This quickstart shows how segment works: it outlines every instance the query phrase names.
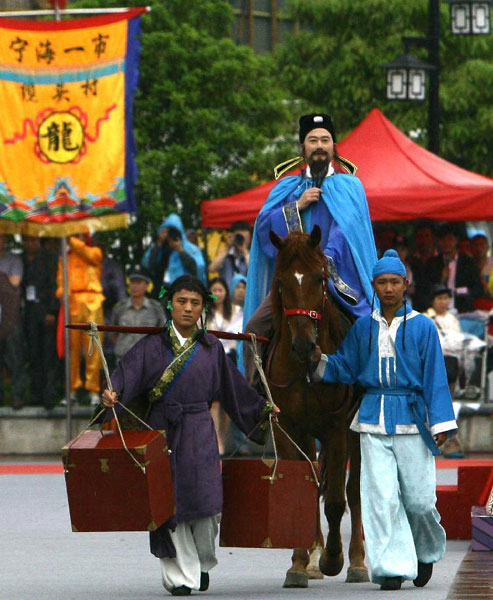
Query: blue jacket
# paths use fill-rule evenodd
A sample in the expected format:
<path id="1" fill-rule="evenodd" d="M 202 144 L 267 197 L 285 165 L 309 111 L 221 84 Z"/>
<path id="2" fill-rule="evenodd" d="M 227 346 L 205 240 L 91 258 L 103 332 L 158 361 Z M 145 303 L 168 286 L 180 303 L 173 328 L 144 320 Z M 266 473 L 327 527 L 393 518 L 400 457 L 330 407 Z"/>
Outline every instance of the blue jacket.
<path id="1" fill-rule="evenodd" d="M 367 390 L 351 427 L 354 431 L 384 434 L 422 433 L 420 425 L 426 423 L 432 435 L 457 429 L 446 373 L 444 360 L 436 328 L 431 319 L 407 307 L 405 327 L 404 322 L 404 307 L 400 308 L 389 327 L 379 308 L 371 315 L 358 319 L 348 333 L 340 349 L 333 355 L 324 355 L 316 373 L 326 382 L 358 383 Z"/>

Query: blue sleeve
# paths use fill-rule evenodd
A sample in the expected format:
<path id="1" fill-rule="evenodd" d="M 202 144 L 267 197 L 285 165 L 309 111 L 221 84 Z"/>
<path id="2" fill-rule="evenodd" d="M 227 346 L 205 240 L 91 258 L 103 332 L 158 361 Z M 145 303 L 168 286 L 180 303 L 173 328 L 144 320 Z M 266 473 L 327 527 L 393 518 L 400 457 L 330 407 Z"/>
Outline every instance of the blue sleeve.
<path id="1" fill-rule="evenodd" d="M 354 297 L 355 303 L 362 302 L 367 309 L 365 313 L 368 313 L 370 308 L 352 253 L 347 240 L 341 229 L 337 223 L 333 221 L 330 229 L 330 233 L 327 244 L 324 250 L 326 256 L 332 257 L 339 276 L 345 284 L 346 284 L 355 292 Z M 337 295 L 333 279 L 329 279 L 329 287 L 335 297 Z M 353 293 L 347 292 L 346 296 L 353 297 Z"/>
<path id="2" fill-rule="evenodd" d="M 287 188 L 285 195 L 280 198 L 271 208 L 267 208 L 261 211 L 257 218 L 256 227 L 261 250 L 262 250 L 269 259 L 274 259 L 277 254 L 277 250 L 270 241 L 269 234 L 271 230 L 279 236 L 283 237 L 287 236 L 292 228 L 301 230 L 301 222 L 296 203 L 302 191 L 302 187 L 290 192 Z M 292 205 L 292 212 L 294 221 L 288 225 L 283 208 L 290 204 Z"/>
<path id="3" fill-rule="evenodd" d="M 151 244 L 146 250 L 143 257 L 141 261 L 141 266 L 150 272 L 151 268 L 150 261 L 153 248 Z"/>
<path id="4" fill-rule="evenodd" d="M 440 344 L 437 330 L 434 324 L 430 319 L 424 322 L 424 329 L 421 338 L 423 345 L 422 351 L 423 365 L 423 394 L 428 414 L 429 424 L 434 435 L 433 427 L 444 423 L 451 423 L 450 429 L 456 428 L 455 419 L 450 393 L 443 354 Z M 444 432 L 449 429 L 443 429 Z"/>
<path id="5" fill-rule="evenodd" d="M 336 354 L 327 355 L 327 364 L 322 379 L 323 381 L 328 383 L 339 382 L 349 384 L 353 384 L 358 378 L 360 374 L 359 347 L 359 343 L 357 331 L 357 327 L 353 325 L 346 336 L 342 345 Z"/>
<path id="6" fill-rule="evenodd" d="M 272 244 L 269 237 L 269 234 L 271 230 L 281 237 L 287 236 L 289 232 L 286 223 L 283 211 L 283 206 L 287 203 L 283 201 L 282 205 L 278 205 L 272 209 L 263 211 L 258 215 L 256 224 L 259 243 L 261 250 L 268 258 L 273 259 L 277 256 L 277 250 Z"/>
<path id="7" fill-rule="evenodd" d="M 195 265 L 196 269 L 195 275 L 205 283 L 206 283 L 206 271 L 204 255 L 203 256 L 202 252 L 199 247 L 192 243 L 188 241 L 184 246 L 185 253 L 188 254 L 193 261 Z"/>

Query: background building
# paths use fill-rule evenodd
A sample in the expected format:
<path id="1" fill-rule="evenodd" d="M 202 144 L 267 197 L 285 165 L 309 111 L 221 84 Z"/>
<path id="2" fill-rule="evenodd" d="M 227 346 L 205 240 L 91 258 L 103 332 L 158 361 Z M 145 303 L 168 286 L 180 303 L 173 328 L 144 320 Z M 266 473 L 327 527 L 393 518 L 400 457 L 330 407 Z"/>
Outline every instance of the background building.
<path id="1" fill-rule="evenodd" d="M 235 14 L 235 20 L 233 28 L 233 38 L 236 43 L 248 45 L 258 52 L 267 52 L 273 50 L 278 43 L 282 42 L 286 33 L 295 29 L 297 24 L 286 17 L 287 0 L 230 0 Z"/>

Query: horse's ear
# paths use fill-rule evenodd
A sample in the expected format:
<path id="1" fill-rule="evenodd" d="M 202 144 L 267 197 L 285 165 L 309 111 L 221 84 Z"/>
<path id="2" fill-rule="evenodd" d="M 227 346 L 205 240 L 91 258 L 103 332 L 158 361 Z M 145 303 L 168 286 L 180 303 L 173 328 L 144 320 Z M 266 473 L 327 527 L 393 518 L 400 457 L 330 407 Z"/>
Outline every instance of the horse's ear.
<path id="1" fill-rule="evenodd" d="M 315 225 L 312 230 L 310 236 L 309 242 L 311 246 L 316 247 L 320 244 L 321 238 L 321 230 L 319 226 Z"/>
<path id="2" fill-rule="evenodd" d="M 269 234 L 270 240 L 275 247 L 279 250 L 284 246 L 285 240 L 277 235 L 273 230 L 270 230 Z"/>

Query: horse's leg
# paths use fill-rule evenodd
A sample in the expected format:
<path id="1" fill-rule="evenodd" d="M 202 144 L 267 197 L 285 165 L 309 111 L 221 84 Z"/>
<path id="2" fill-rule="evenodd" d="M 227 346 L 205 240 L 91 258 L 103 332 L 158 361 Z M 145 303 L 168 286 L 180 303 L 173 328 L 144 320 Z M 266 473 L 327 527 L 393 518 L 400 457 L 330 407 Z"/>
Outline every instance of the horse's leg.
<path id="1" fill-rule="evenodd" d="M 348 441 L 350 460 L 350 471 L 347 486 L 347 495 L 351 516 L 351 539 L 349 547 L 349 558 L 350 564 L 348 568 L 346 582 L 358 583 L 369 581 L 368 570 L 364 564 L 365 554 L 361 513 L 360 490 L 360 469 L 361 465 L 360 444 L 359 434 L 351 431 L 347 432 L 349 437 Z"/>
<path id="2" fill-rule="evenodd" d="M 283 587 L 288 588 L 304 588 L 308 587 L 308 579 L 307 568 L 309 560 L 307 548 L 295 548 L 291 557 L 292 563 L 291 567 L 287 571 Z M 275 430 L 275 438 L 278 452 L 280 457 L 287 460 L 300 460 L 300 454 L 290 441 L 286 438 L 282 432 Z M 310 457 L 312 453 L 305 437 L 297 432 L 292 427 L 288 427 L 283 423 L 283 428 L 287 430 L 292 438 Z"/>
<path id="3" fill-rule="evenodd" d="M 320 503 L 317 503 L 317 536 L 309 552 L 309 563 L 306 569 L 309 579 L 323 579 L 323 573 L 320 571 L 319 564 L 320 557 L 324 546 L 324 540 L 321 526 Z"/>
<path id="4" fill-rule="evenodd" d="M 346 504 L 345 497 L 345 481 L 347 458 L 347 440 L 345 418 L 338 417 L 333 419 L 327 437 L 322 443 L 326 471 L 324 491 L 325 496 L 324 509 L 329 528 L 326 546 L 319 560 L 320 569 L 324 575 L 333 576 L 339 574 L 343 567 L 344 559 L 340 528 L 341 521 L 344 513 Z"/>

